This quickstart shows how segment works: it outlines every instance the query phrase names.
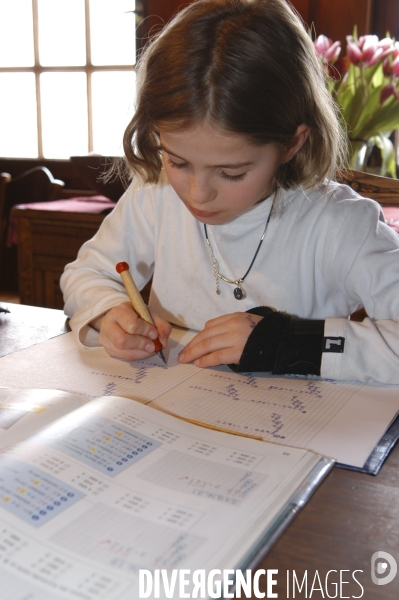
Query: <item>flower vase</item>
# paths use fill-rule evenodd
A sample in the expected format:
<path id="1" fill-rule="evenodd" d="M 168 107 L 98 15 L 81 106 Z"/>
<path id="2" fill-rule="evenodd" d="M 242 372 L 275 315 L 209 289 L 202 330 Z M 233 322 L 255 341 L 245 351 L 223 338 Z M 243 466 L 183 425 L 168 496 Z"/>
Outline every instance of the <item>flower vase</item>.
<path id="1" fill-rule="evenodd" d="M 367 140 L 363 139 L 349 139 L 349 169 L 359 171 L 364 171 L 370 157 L 373 148 L 373 144 Z"/>

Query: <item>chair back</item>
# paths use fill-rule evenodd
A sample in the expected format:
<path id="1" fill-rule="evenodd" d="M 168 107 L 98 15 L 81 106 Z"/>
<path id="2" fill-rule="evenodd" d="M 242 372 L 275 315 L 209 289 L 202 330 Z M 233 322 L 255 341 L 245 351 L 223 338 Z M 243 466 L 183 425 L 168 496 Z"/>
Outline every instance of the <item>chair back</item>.
<path id="1" fill-rule="evenodd" d="M 364 197 L 373 199 L 382 205 L 399 205 L 399 179 L 394 179 L 365 172 L 353 171 L 345 171 L 338 175 L 336 179 L 340 182 L 348 185 L 358 193 Z"/>
<path id="2" fill-rule="evenodd" d="M 37 166 L 13 178 L 8 174 L 4 173 L 0 175 L 0 290 L 14 292 L 18 291 L 17 254 L 16 247 L 8 247 L 7 238 L 10 221 L 10 214 L 12 207 L 18 204 L 26 204 L 34 202 L 43 202 L 53 200 L 60 196 L 64 185 L 63 181 L 55 179 L 47 167 Z"/>
<path id="3" fill-rule="evenodd" d="M 31 169 L 13 178 L 6 183 L 4 200 L 0 207 L 0 219 L 8 218 L 12 207 L 21 203 L 41 202 L 54 200 L 64 187 L 64 181 L 54 179 L 50 171 L 45 167 L 39 166 Z"/>

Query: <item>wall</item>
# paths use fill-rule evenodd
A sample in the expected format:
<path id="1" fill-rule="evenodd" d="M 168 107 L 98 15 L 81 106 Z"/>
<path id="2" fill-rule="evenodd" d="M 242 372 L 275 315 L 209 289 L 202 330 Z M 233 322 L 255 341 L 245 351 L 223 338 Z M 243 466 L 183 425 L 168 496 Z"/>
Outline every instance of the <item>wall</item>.
<path id="1" fill-rule="evenodd" d="M 374 7 L 373 0 L 291 0 L 291 3 L 301 15 L 306 24 L 313 27 L 317 36 L 322 33 L 335 40 L 345 41 L 345 36 L 351 33 L 355 24 L 358 28 L 359 35 L 369 33 L 377 27 L 380 32 L 382 30 L 385 36 L 386 26 L 390 19 L 392 25 L 392 18 L 397 14 L 396 22 L 399 30 L 399 0 L 374 0 Z M 145 29 L 147 33 L 153 28 L 157 31 L 163 22 L 168 22 L 172 15 L 189 3 L 178 0 L 147 0 L 147 15 L 157 15 L 157 17 L 148 17 L 148 21 Z M 378 22 L 374 28 L 374 21 Z"/>
<path id="2" fill-rule="evenodd" d="M 380 38 L 385 36 L 387 32 L 398 40 L 399 38 L 399 4 L 398 0 L 374 0 L 373 17 L 373 33 L 376 33 Z"/>
<path id="3" fill-rule="evenodd" d="M 372 28 L 372 18 L 373 0 L 292 0 L 292 3 L 301 15 L 306 23 L 311 26 L 316 36 L 323 34 L 334 40 L 340 40 L 345 43 L 345 36 L 351 34 L 355 25 L 357 25 L 359 35 L 363 35 L 370 32 Z"/>

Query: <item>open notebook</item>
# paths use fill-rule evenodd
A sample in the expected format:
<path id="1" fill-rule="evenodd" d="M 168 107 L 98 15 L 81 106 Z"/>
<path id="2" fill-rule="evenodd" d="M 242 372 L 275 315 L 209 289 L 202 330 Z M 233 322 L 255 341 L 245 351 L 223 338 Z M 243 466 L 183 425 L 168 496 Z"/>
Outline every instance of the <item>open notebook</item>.
<path id="1" fill-rule="evenodd" d="M 2 435 L 0 457 L 0 587 L 10 600 L 25 598 L 32 600 L 132 600 L 140 597 L 140 571 L 166 570 L 170 582 L 173 571 L 187 569 L 186 574 L 201 570 L 208 575 L 215 569 L 244 570 L 254 565 L 273 543 L 331 468 L 333 461 L 313 452 L 214 431 L 191 424 L 129 399 L 109 396 L 86 402 L 74 394 L 45 390 L 11 392 L 0 389 L 0 431 Z M 8 445 L 29 430 L 29 424 L 40 428 L 39 432 L 15 445 Z M 149 595 L 160 598 L 181 598 L 178 586 L 172 595 Z"/>

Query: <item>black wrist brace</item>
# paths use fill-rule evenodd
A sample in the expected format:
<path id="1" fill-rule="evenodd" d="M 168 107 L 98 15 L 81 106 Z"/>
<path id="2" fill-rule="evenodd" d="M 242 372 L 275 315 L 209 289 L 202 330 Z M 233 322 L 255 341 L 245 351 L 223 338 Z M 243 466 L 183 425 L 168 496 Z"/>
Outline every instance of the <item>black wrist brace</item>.
<path id="1" fill-rule="evenodd" d="M 255 371 L 266 371 L 278 374 L 320 375 L 321 361 L 323 349 L 324 331 L 324 320 L 298 319 L 285 314 L 273 311 L 267 307 L 257 307 L 246 312 L 263 316 L 249 336 L 238 365 L 228 365 L 234 372 Z"/>

